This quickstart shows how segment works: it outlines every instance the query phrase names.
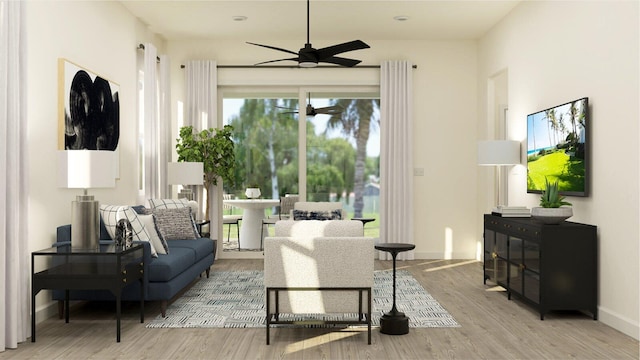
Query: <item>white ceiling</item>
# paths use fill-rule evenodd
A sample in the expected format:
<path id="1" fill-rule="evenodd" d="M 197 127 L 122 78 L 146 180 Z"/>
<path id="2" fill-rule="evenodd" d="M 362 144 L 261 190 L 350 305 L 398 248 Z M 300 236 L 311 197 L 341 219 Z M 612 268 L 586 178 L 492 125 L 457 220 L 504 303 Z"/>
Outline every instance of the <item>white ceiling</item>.
<path id="1" fill-rule="evenodd" d="M 311 0 L 310 5 L 310 36 L 312 44 L 316 40 L 386 40 L 475 39 L 481 37 L 522 1 L 474 0 L 419 1 L 323 0 Z M 260 42 L 278 46 L 277 40 L 299 40 L 302 46 L 306 40 L 306 0 L 273 1 L 269 0 L 236 0 L 232 1 L 214 0 L 185 1 L 149 0 L 137 1 L 125 0 L 121 3 L 153 31 L 168 40 L 204 39 Z M 399 15 L 409 17 L 408 21 L 397 21 L 392 18 Z M 233 16 L 247 16 L 247 21 L 234 21 Z"/>

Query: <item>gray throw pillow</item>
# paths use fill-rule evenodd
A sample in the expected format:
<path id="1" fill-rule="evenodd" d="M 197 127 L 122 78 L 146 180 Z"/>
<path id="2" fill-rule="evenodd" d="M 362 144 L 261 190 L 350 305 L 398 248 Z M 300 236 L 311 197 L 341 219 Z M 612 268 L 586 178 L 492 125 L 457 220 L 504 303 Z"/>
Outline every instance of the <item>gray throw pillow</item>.
<path id="1" fill-rule="evenodd" d="M 154 209 L 154 214 L 156 228 L 161 239 L 165 241 L 170 240 L 180 240 L 195 239 L 199 237 L 191 214 L 191 208 L 187 207 L 182 208 L 166 209 Z"/>

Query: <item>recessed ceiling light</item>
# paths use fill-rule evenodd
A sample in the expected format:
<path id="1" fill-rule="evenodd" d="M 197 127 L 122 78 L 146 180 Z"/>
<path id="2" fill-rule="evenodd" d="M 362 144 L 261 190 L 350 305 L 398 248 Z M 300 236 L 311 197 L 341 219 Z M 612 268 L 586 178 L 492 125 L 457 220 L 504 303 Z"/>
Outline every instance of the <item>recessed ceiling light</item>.
<path id="1" fill-rule="evenodd" d="M 393 19 L 397 21 L 405 21 L 409 20 L 409 17 L 405 15 L 397 15 L 399 16 L 394 16 Z"/>
<path id="2" fill-rule="evenodd" d="M 231 18 L 235 21 L 243 21 L 247 20 L 247 16 L 243 16 L 239 15 L 240 16 L 234 16 Z"/>

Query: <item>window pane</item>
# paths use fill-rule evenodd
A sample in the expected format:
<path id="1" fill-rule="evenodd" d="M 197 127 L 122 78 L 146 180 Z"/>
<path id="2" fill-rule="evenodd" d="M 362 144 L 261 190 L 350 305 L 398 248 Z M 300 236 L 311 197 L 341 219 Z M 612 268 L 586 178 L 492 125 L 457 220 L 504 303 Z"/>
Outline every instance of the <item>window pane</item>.
<path id="1" fill-rule="evenodd" d="M 312 201 L 341 201 L 350 217 L 373 218 L 377 220 L 364 227 L 368 236 L 379 236 L 379 157 L 380 153 L 379 120 L 379 98 L 346 98 L 334 99 L 314 96 L 309 102 L 317 114 L 313 116 L 307 116 L 307 200 Z"/>
<path id="2" fill-rule="evenodd" d="M 243 198 L 246 187 L 259 187 L 261 191 L 261 197 L 276 199 L 288 193 L 298 193 L 298 128 L 297 113 L 292 113 L 297 107 L 297 99 L 289 98 L 252 98 L 236 99 L 224 98 L 223 103 L 224 123 L 234 126 L 234 136 L 236 163 L 236 184 L 235 188 L 229 188 L 225 183 L 225 192 Z"/>
<path id="3" fill-rule="evenodd" d="M 348 99 L 342 93 L 338 99 L 328 94 L 315 95 L 309 102 L 320 113 L 313 116 L 306 116 L 306 139 L 307 154 L 303 157 L 306 162 L 306 201 L 341 201 L 349 216 L 376 219 L 365 226 L 365 235 L 379 237 L 379 169 L 380 147 L 379 120 L 379 99 L 377 95 L 365 96 L 361 94 Z M 298 147 L 301 136 L 298 132 L 298 103 L 297 94 L 275 95 L 227 96 L 223 100 L 223 123 L 234 126 L 234 137 L 236 161 L 236 186 L 231 188 L 225 183 L 224 192 L 243 199 L 246 187 L 260 187 L 262 198 L 278 199 L 287 194 L 299 194 L 299 160 Z M 338 106 L 342 111 L 337 114 L 324 114 L 322 108 Z M 302 110 L 305 116 L 307 111 L 303 105 Z M 267 209 L 267 215 L 271 214 L 272 209 Z"/>

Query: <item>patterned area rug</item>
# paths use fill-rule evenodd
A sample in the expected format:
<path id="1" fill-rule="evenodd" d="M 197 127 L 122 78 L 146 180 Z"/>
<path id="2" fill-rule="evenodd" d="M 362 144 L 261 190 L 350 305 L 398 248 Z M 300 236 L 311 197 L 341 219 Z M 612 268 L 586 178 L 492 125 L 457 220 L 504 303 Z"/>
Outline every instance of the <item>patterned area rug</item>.
<path id="1" fill-rule="evenodd" d="M 263 271 L 242 271 L 220 272 L 212 271 L 210 277 L 201 279 L 181 297 L 168 307 L 165 318 L 159 315 L 145 326 L 149 328 L 245 328 L 265 326 L 265 315 Z M 404 312 L 410 319 L 410 327 L 456 327 L 460 326 L 450 314 L 428 293 L 408 271 L 400 269 L 397 273 L 396 303 L 398 310 Z M 379 326 L 379 317 L 392 308 L 392 269 L 374 272 L 372 326 Z M 351 319 L 357 314 L 348 314 Z M 303 314 L 295 317 L 305 318 Z M 330 316 L 324 319 L 336 319 Z"/>
<path id="2" fill-rule="evenodd" d="M 229 241 L 225 238 L 223 241 L 223 251 L 242 252 L 262 252 L 263 250 L 259 248 L 253 249 L 238 249 L 238 240 L 233 238 L 232 237 Z"/>

